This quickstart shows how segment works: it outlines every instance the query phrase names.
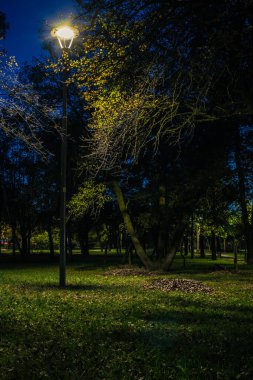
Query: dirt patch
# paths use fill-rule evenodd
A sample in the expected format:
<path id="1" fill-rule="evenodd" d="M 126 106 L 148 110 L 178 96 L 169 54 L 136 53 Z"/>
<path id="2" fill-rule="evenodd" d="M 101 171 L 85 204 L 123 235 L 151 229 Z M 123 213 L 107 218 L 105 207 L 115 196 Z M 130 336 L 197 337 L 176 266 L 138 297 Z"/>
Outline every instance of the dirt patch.
<path id="1" fill-rule="evenodd" d="M 187 279 L 171 279 L 163 278 L 161 279 L 155 279 L 144 285 L 145 289 L 158 289 L 166 292 L 175 291 L 180 291 L 188 293 L 194 293 L 199 292 L 206 293 L 210 293 L 214 292 L 214 290 L 200 281 L 193 280 Z"/>
<path id="2" fill-rule="evenodd" d="M 152 276 L 161 274 L 165 274 L 161 272 L 156 272 L 152 271 L 152 272 L 149 271 L 144 268 L 126 267 L 122 268 L 118 268 L 109 270 L 104 273 L 107 277 L 108 275 L 115 276 Z"/>

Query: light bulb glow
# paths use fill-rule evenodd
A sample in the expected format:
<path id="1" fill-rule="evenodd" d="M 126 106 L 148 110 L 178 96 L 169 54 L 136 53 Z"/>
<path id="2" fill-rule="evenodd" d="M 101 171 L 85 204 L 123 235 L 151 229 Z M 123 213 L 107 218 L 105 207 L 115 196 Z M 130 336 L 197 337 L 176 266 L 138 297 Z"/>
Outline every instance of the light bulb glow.
<path id="1" fill-rule="evenodd" d="M 60 47 L 63 49 L 68 48 L 66 49 L 70 49 L 74 38 L 78 36 L 79 32 L 77 28 L 68 26 L 66 25 L 64 25 L 53 29 L 51 32 L 52 37 L 56 37 L 58 39 Z"/>
<path id="2" fill-rule="evenodd" d="M 56 30 L 56 36 L 61 39 L 70 40 L 74 38 L 75 37 L 75 33 L 73 29 L 67 26 L 65 26 Z"/>

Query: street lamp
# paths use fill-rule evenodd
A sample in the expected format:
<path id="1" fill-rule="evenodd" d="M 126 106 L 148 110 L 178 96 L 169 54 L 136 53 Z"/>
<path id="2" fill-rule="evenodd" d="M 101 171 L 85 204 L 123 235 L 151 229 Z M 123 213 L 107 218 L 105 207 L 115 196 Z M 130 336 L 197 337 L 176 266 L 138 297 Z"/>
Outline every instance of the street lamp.
<path id="1" fill-rule="evenodd" d="M 77 28 L 68 26 L 62 26 L 60 27 L 54 28 L 51 32 L 51 34 L 52 36 L 57 38 L 59 42 L 61 50 L 62 49 L 70 49 L 72 45 L 73 39 L 77 37 L 79 33 L 78 32 Z"/>
<path id="2" fill-rule="evenodd" d="M 67 86 L 66 79 L 67 81 L 66 68 L 63 71 L 63 102 L 62 113 L 63 111 L 62 120 L 62 127 L 61 160 L 61 187 L 60 192 L 61 196 L 60 205 L 60 264 L 59 268 L 60 286 L 65 288 L 66 284 L 66 183 L 67 161 Z M 60 26 L 62 27 L 55 28 L 51 31 L 51 35 L 57 38 L 61 49 L 62 49 L 62 53 L 67 52 L 71 48 L 73 40 L 78 34 L 78 29 L 67 26 Z"/>

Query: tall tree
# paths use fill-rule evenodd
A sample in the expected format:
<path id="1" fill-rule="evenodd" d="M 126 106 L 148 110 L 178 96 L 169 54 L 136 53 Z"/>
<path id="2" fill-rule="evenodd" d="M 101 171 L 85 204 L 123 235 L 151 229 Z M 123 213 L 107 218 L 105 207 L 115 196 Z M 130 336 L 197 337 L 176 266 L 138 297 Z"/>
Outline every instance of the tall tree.
<path id="1" fill-rule="evenodd" d="M 88 27 L 86 22 L 81 32 L 85 35 L 83 46 L 77 51 L 78 57 L 69 62 L 70 72 L 91 112 L 91 117 L 89 125 L 90 137 L 86 143 L 85 155 L 90 151 L 90 167 L 93 174 L 99 174 L 112 181 L 126 223 L 129 227 L 129 233 L 138 249 L 140 241 L 133 226 L 122 191 L 122 185 L 135 169 L 149 157 L 158 157 L 164 146 L 172 151 L 171 143 L 180 143 L 184 145 L 190 137 L 193 130 L 197 137 L 192 145 L 194 149 L 209 145 L 203 143 L 201 129 L 205 131 L 212 129 L 212 136 L 224 137 L 222 131 L 234 123 L 239 126 L 245 123 L 252 125 L 251 81 L 252 61 L 252 42 L 250 9 L 252 1 L 228 0 L 221 4 L 216 0 L 209 1 L 207 7 L 197 1 L 149 1 L 133 2 L 126 0 L 96 1 L 76 1 L 90 16 L 91 23 Z M 166 182 L 173 158 L 167 156 L 165 166 L 158 182 L 151 180 L 159 194 L 158 208 L 160 215 L 159 251 L 163 252 L 166 245 L 165 228 L 167 222 L 164 211 L 163 198 L 167 191 Z M 188 160 L 196 172 L 196 181 L 186 175 L 190 209 L 196 204 L 196 194 L 202 194 L 205 186 L 203 171 L 206 175 L 208 160 L 199 154 L 197 166 L 188 155 Z M 177 214 L 179 223 L 179 228 L 174 241 L 179 241 L 186 222 L 178 210 L 185 204 L 185 197 L 179 198 Z M 188 167 L 183 156 L 177 168 L 180 178 Z M 216 151 L 216 139 L 212 137 L 212 149 L 208 150 L 212 158 Z M 164 265 L 169 266 L 171 262 L 168 258 Z M 140 256 L 146 261 L 140 247 Z M 229 143 L 229 137 L 226 142 L 221 138 L 221 143 Z M 216 172 L 216 179 L 220 180 L 220 175 Z M 181 182 L 177 178 L 176 187 Z"/>

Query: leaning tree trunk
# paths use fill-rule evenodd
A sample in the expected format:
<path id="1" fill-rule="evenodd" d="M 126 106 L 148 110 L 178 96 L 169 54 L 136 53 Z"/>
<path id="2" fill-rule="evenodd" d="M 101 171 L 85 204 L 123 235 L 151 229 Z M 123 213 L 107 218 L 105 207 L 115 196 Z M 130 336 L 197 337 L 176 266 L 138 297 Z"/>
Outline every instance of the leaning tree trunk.
<path id="1" fill-rule="evenodd" d="M 136 252 L 136 253 L 145 267 L 148 269 L 153 269 L 154 265 L 151 260 L 147 256 L 145 251 L 133 226 L 131 218 L 129 213 L 127 209 L 126 203 L 121 189 L 117 181 L 113 181 L 112 184 L 116 197 L 119 207 L 121 213 L 126 227 L 127 232 L 130 237 Z"/>

